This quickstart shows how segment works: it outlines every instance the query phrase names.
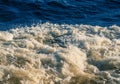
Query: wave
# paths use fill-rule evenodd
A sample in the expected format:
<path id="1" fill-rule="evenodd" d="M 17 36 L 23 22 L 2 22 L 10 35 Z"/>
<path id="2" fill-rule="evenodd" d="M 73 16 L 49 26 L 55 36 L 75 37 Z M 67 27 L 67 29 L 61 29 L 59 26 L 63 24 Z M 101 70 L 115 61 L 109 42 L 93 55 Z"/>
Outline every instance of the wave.
<path id="1" fill-rule="evenodd" d="M 43 24 L 39 24 L 35 26 L 12 29 L 8 31 L 1 31 L 0 34 L 0 83 L 4 84 L 9 83 L 9 84 L 13 83 L 18 84 L 69 84 L 77 84 L 75 83 L 84 84 L 118 84 L 120 83 L 120 31 L 120 27 L 115 25 L 109 27 L 105 27 L 86 25 L 75 25 L 61 24 L 61 25 L 49 23 L 45 23 Z"/>

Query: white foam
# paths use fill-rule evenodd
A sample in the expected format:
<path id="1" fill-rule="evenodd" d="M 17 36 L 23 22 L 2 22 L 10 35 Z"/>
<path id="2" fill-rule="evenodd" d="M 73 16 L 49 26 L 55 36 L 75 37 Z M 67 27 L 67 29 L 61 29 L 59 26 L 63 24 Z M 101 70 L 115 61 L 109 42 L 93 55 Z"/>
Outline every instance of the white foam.
<path id="1" fill-rule="evenodd" d="M 83 25 L 72 25 L 62 24 L 62 25 L 47 23 L 43 23 L 45 24 L 41 24 L 34 26 L 36 27 L 28 27 L 12 29 L 9 31 L 4 32 L 0 31 L 0 80 L 2 84 L 4 83 L 29 84 L 57 84 L 55 83 L 64 84 L 77 84 L 75 83 L 84 84 L 98 84 L 96 83 L 104 84 L 108 84 L 111 80 L 111 84 L 116 82 L 116 84 L 120 82 L 120 73 L 119 75 L 120 69 L 120 35 L 120 27 L 115 25 L 107 28 L 107 27 L 104 28 L 99 26 Z M 112 79 L 108 81 L 107 79 Z M 100 78 L 102 77 L 103 79 Z"/>
<path id="2" fill-rule="evenodd" d="M 13 35 L 11 33 L 5 32 L 0 32 L 0 40 L 8 41 L 13 40 Z"/>

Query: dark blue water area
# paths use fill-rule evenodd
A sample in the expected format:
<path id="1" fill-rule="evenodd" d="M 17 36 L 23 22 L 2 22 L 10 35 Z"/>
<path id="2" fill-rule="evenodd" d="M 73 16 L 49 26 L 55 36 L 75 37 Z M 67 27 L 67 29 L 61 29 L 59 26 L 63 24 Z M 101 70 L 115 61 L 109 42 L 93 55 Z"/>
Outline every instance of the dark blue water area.
<path id="1" fill-rule="evenodd" d="M 0 0 L 0 30 L 8 30 L 15 27 L 20 26 L 31 26 L 31 25 L 40 23 L 49 22 L 59 24 L 85 24 L 92 25 L 107 26 L 116 25 L 120 26 L 120 0 Z"/>

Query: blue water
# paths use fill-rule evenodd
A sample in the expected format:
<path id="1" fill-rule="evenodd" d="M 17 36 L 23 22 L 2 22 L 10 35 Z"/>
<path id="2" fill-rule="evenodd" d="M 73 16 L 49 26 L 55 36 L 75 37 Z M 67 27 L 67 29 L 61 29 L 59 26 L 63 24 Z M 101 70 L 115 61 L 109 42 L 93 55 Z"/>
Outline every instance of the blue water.
<path id="1" fill-rule="evenodd" d="M 95 25 L 106 26 L 115 25 L 113 24 L 120 26 L 120 0 L 0 0 L 0 30 L 7 30 L 16 26 L 24 26 L 28 25 L 28 26 L 42 22 L 42 23 L 47 22 L 55 23 L 60 24 L 84 24 Z"/>

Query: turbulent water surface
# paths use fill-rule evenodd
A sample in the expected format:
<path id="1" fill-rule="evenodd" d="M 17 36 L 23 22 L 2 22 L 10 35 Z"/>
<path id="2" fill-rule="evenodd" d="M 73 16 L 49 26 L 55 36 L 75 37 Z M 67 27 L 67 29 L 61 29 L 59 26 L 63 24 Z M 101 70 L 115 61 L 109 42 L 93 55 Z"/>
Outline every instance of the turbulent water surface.
<path id="1" fill-rule="evenodd" d="M 0 84 L 120 84 L 120 24 L 120 0 L 0 0 L 0 60 Z"/>
<path id="2" fill-rule="evenodd" d="M 1 84 L 120 84 L 120 31 L 120 27 L 118 26 L 111 26 L 107 28 L 99 27 L 101 26 L 79 25 L 60 25 L 48 23 L 44 23 L 46 24 L 40 24 L 36 26 L 30 27 L 26 27 L 14 29 L 12 29 L 8 32 L 0 32 L 0 80 Z"/>

